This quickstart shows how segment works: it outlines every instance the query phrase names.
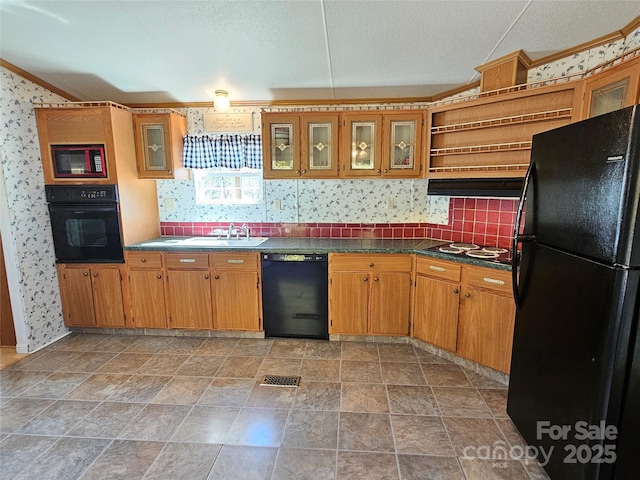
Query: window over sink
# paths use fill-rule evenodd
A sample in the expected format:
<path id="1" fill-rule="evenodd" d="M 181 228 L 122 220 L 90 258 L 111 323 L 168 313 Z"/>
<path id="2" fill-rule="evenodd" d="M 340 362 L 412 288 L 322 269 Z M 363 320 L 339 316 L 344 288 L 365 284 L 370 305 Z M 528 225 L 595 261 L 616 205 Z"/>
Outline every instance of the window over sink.
<path id="1" fill-rule="evenodd" d="M 263 186 L 262 169 L 253 169 L 245 168 L 239 169 L 218 168 L 214 169 L 192 169 L 195 184 L 196 204 L 231 204 L 254 205 L 263 203 Z"/>

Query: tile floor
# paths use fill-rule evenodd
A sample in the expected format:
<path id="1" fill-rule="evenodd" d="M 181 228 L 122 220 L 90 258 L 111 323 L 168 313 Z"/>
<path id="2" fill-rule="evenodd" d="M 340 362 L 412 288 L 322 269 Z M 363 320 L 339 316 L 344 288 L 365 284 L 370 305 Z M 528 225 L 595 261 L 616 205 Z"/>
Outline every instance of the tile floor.
<path id="1" fill-rule="evenodd" d="M 104 479 L 219 479 L 223 480 L 348 479 L 538 480 L 548 478 L 537 463 L 517 460 L 489 460 L 473 456 L 479 446 L 520 446 L 524 445 L 505 412 L 507 390 L 501 384 L 409 345 L 272 339 L 232 339 L 74 334 L 0 371 L 0 462 L 3 479 L 91 480 Z M 302 376 L 300 387 L 260 387 L 259 378 L 265 374 Z"/>

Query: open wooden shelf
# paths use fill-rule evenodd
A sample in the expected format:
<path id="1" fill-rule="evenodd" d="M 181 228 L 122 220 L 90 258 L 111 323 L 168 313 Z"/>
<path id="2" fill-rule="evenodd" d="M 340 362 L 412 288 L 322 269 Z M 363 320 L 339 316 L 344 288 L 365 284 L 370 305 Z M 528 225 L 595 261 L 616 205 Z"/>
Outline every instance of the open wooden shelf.
<path id="1" fill-rule="evenodd" d="M 506 117 L 454 124 L 449 125 L 435 126 L 431 128 L 431 134 L 438 134 L 456 131 L 465 131 L 491 127 L 536 122 L 552 119 L 560 119 L 565 118 L 570 119 L 572 115 L 572 108 L 565 108 L 563 109 L 510 116 Z"/>

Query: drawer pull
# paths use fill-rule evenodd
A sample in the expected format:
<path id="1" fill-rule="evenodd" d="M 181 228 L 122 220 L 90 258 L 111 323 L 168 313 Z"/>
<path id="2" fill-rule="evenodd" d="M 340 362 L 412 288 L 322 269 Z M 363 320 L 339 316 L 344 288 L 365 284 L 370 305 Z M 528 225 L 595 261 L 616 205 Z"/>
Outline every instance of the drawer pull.
<path id="1" fill-rule="evenodd" d="M 145 263 L 146 262 L 146 258 L 142 258 L 139 260 L 143 263 Z"/>
<path id="2" fill-rule="evenodd" d="M 440 272 L 445 272 L 446 270 L 445 268 L 437 266 L 431 265 L 430 264 L 429 269 Z"/>
<path id="3" fill-rule="evenodd" d="M 374 262 L 370 263 L 369 267 L 370 265 L 370 267 L 374 267 L 374 263 L 372 263 Z"/>
<path id="4" fill-rule="evenodd" d="M 156 276 L 157 279 L 161 279 L 162 277 L 163 276 L 159 274 L 157 275 Z"/>
<path id="5" fill-rule="evenodd" d="M 195 263 L 196 261 L 196 259 L 190 258 L 180 258 L 179 261 L 181 263 Z"/>
<path id="6" fill-rule="evenodd" d="M 489 277 L 484 277 L 483 280 L 484 281 L 488 283 L 499 285 L 504 285 L 505 283 L 505 281 L 491 278 Z"/>
<path id="7" fill-rule="evenodd" d="M 232 264 L 243 264 L 245 261 L 242 259 L 229 259 L 228 258 L 227 263 Z"/>

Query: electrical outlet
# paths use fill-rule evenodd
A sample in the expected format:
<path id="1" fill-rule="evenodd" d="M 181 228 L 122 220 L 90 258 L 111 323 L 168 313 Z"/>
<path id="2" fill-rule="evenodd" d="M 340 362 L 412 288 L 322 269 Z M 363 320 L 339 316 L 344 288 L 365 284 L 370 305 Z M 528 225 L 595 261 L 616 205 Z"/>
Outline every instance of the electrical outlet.
<path id="1" fill-rule="evenodd" d="M 277 210 L 281 210 L 282 205 L 281 204 L 281 199 L 278 198 L 274 200 L 274 209 Z"/>
<path id="2" fill-rule="evenodd" d="M 386 207 L 387 209 L 391 209 L 394 208 L 394 201 L 393 197 L 389 197 L 387 200 Z"/>
<path id="3" fill-rule="evenodd" d="M 175 198 L 165 198 L 164 202 L 164 206 L 167 210 L 171 210 L 175 209 Z"/>

